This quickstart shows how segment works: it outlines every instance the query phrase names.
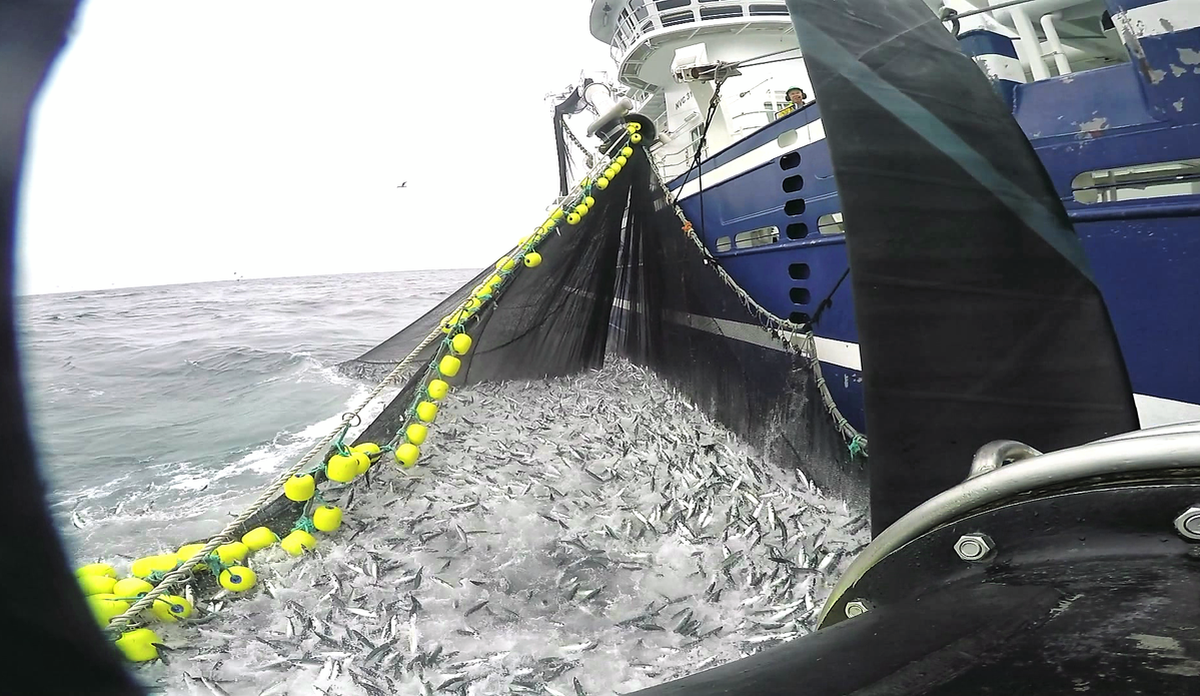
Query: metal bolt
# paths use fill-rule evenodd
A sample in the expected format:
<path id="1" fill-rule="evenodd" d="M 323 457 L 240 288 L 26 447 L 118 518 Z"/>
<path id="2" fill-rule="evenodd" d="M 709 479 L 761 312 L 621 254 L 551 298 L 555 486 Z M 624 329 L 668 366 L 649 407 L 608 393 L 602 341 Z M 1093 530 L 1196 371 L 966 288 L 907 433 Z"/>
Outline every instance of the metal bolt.
<path id="1" fill-rule="evenodd" d="M 954 546 L 954 550 L 963 561 L 976 562 L 986 559 L 994 548 L 994 543 L 987 535 L 980 533 L 972 533 L 961 536 Z"/>
<path id="2" fill-rule="evenodd" d="M 1200 504 L 1190 506 L 1174 520 L 1174 525 L 1178 532 L 1184 537 L 1191 540 L 1200 540 Z"/>
<path id="3" fill-rule="evenodd" d="M 850 618 L 856 617 L 869 611 L 869 607 L 866 602 L 857 600 L 846 603 L 845 612 L 847 617 Z"/>

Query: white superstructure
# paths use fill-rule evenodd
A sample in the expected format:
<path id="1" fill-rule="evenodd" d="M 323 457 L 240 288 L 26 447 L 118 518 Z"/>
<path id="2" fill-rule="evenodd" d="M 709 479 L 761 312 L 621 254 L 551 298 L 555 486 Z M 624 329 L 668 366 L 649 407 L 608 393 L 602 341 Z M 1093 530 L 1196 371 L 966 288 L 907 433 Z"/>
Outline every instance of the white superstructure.
<path id="1" fill-rule="evenodd" d="M 769 123 L 786 104 L 785 90 L 796 85 L 804 90 L 811 100 L 814 94 L 784 0 L 591 0 L 590 31 L 595 38 L 608 44 L 617 69 L 616 78 L 638 110 L 655 121 L 662 137 L 653 149 L 662 172 L 667 178 L 684 173 L 693 161 L 712 93 L 712 82 L 676 80 L 676 70 L 690 66 L 738 63 L 740 74 L 726 79 L 703 156 L 707 156 Z M 1019 59 L 1001 67 L 1021 83 L 1127 60 L 1119 29 L 1104 17 L 1104 0 L 1026 0 L 1021 4 L 963 18 L 960 31 L 983 28 L 1011 37 L 1017 49 Z M 962 14 L 987 8 L 1009 0 L 924 0 L 936 12 L 949 8 Z"/>
<path id="2" fill-rule="evenodd" d="M 709 105 L 711 83 L 698 82 L 680 83 L 673 77 L 673 67 L 721 62 L 734 63 L 793 49 L 789 52 L 763 59 L 763 65 L 741 67 L 741 76 L 730 77 L 721 88 L 721 105 L 708 136 L 707 155 L 767 124 L 786 104 L 785 89 L 799 85 L 811 98 L 812 90 L 802 59 L 767 62 L 800 55 L 795 34 L 784 0 L 595 0 L 592 6 L 590 28 L 594 37 L 610 45 L 619 82 L 630 89 L 629 96 L 643 114 L 655 120 L 666 141 L 655 149 L 665 176 L 681 173 L 690 165 Z"/>

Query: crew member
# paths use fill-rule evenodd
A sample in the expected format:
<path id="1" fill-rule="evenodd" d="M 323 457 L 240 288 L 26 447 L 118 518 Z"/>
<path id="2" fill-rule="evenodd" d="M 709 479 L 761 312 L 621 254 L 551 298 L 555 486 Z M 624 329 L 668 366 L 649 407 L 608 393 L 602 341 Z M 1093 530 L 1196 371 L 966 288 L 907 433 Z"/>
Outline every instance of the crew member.
<path id="1" fill-rule="evenodd" d="M 787 90 L 786 95 L 787 100 L 798 107 L 804 105 L 809 98 L 802 88 L 798 87 L 792 87 Z"/>

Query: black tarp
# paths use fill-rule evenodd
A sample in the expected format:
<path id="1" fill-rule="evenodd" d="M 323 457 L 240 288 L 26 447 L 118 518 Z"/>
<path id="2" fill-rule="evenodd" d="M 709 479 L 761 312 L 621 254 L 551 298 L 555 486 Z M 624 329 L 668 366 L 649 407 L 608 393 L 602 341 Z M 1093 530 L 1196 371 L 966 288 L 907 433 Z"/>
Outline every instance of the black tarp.
<path id="1" fill-rule="evenodd" d="M 871 511 L 876 534 L 918 504 L 965 479 L 974 451 L 991 440 L 1015 438 L 1045 452 L 1138 428 L 1129 380 L 1103 300 L 1091 277 L 1079 242 L 1030 143 L 987 80 L 922 0 L 787 0 L 821 109 L 844 215 L 864 373 L 865 404 L 871 445 Z"/>

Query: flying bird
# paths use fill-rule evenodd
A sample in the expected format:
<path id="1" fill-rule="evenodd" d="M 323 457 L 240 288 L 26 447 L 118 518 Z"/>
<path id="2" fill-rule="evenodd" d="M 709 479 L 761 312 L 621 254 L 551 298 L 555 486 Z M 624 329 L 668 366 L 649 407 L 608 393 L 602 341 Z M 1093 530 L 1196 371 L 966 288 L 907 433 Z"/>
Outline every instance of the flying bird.
<path id="1" fill-rule="evenodd" d="M 397 186 L 397 188 L 405 188 L 407 185 L 407 181 L 406 181 L 401 184 L 402 185 Z"/>

